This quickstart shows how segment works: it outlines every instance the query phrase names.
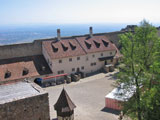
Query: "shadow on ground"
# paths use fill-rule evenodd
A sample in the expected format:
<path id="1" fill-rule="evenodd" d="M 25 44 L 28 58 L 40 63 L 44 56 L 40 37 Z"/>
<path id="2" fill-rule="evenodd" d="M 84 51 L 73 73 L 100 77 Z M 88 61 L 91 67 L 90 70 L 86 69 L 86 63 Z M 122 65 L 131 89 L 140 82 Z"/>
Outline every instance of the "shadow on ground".
<path id="1" fill-rule="evenodd" d="M 110 80 L 117 80 L 118 78 L 117 77 L 118 73 L 113 73 L 115 74 L 111 74 L 104 76 L 107 77 L 111 77 L 107 79 Z"/>
<path id="2" fill-rule="evenodd" d="M 118 110 L 116 110 L 109 108 L 104 107 L 101 111 L 104 112 L 113 113 L 111 114 L 119 115 L 120 113 L 120 111 Z"/>
<path id="3" fill-rule="evenodd" d="M 57 118 L 53 118 L 52 120 L 59 120 Z"/>

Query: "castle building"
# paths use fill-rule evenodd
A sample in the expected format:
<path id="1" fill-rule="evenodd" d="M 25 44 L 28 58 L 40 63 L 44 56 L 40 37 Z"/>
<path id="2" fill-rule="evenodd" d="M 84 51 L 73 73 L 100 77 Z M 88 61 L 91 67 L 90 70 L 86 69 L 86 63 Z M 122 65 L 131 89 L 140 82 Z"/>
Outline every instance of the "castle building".
<path id="1" fill-rule="evenodd" d="M 66 73 L 69 75 L 74 73 L 81 72 L 85 74 L 85 75 L 96 72 L 102 69 L 106 65 L 110 65 L 110 64 L 114 65 L 118 62 L 121 55 L 117 47 L 119 47 L 117 40 L 119 40 L 118 35 L 124 33 L 120 31 L 111 33 L 101 33 L 93 34 L 92 26 L 89 28 L 89 34 L 77 36 L 61 37 L 60 29 L 57 30 L 57 37 L 53 38 L 46 39 L 36 40 L 31 43 L 26 43 L 7 45 L 1 45 L 0 48 L 0 84 L 4 84 L 9 82 L 20 81 L 24 79 L 31 79 L 33 80 L 38 77 L 49 76 Z"/>
<path id="2" fill-rule="evenodd" d="M 50 69 L 49 68 L 47 63 L 42 55 L 34 55 L 36 56 L 19 57 L 15 58 L 5 59 L 0 60 L 0 85 L 2 84 L 14 82 L 21 81 L 25 79 L 33 79 L 35 78 L 43 75 L 52 73 Z"/>
<path id="3" fill-rule="evenodd" d="M 115 64 L 115 56 L 117 59 L 117 53 L 119 53 L 119 52 L 115 45 L 111 42 L 108 39 L 105 35 L 94 35 L 92 29 L 92 27 L 90 27 L 90 34 L 85 36 L 79 36 L 72 38 L 61 38 L 60 31 L 58 28 L 57 33 L 57 39 L 55 40 L 51 40 L 43 41 L 42 44 L 42 52 L 48 64 L 54 75 L 66 73 L 71 74 L 78 72 L 82 72 L 86 74 L 92 73 L 100 70 L 105 66 L 103 65 L 111 64 Z"/>
<path id="4" fill-rule="evenodd" d="M 57 119 L 60 120 L 74 120 L 74 108 L 76 108 L 75 104 L 74 104 L 68 95 L 65 89 L 63 88 L 62 92 L 61 92 L 60 96 L 57 101 L 55 105 L 54 106 L 54 107 L 57 112 Z"/>

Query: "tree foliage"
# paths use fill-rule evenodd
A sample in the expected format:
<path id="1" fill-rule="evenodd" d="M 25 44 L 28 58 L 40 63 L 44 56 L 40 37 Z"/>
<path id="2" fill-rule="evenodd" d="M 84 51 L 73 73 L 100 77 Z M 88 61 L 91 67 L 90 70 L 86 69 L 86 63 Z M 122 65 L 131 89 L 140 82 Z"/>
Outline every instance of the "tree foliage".
<path id="1" fill-rule="evenodd" d="M 132 119 L 139 120 L 159 120 L 160 118 L 160 94 L 159 96 L 160 88 L 160 38 L 158 37 L 157 30 L 156 28 L 144 20 L 143 20 L 138 27 L 135 28 L 134 32 L 132 31 L 126 33 L 120 36 L 120 42 L 122 46 L 122 50 L 121 51 L 123 55 L 123 58 L 122 63 L 125 67 L 124 68 L 120 70 L 118 84 L 123 83 L 125 83 L 124 89 L 128 89 L 132 86 L 136 86 L 136 89 L 134 95 L 131 99 L 124 103 L 123 108 L 124 113 L 129 115 Z"/>

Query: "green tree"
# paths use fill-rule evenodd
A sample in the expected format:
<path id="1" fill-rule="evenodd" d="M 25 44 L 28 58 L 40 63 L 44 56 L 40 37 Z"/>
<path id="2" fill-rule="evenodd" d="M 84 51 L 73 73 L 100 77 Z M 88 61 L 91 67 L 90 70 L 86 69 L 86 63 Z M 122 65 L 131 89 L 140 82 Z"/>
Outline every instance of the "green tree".
<path id="1" fill-rule="evenodd" d="M 124 89 L 128 91 L 130 90 L 131 86 L 136 86 L 136 89 L 134 94 L 133 97 L 123 104 L 123 110 L 125 114 L 129 115 L 132 119 L 145 120 L 156 120 L 160 119 L 160 111 L 156 111 L 155 109 L 157 109 L 160 102 L 160 100 L 159 102 L 160 96 L 156 96 L 158 92 L 160 92 L 159 84 L 158 84 L 160 79 L 158 75 L 160 75 L 160 44 L 160 40 L 157 33 L 157 29 L 153 26 L 144 20 L 140 23 L 140 26 L 136 27 L 134 31 L 128 32 L 120 36 L 120 42 L 122 46 L 122 50 L 121 51 L 123 55 L 123 58 L 122 63 L 125 67 L 124 68 L 120 70 L 118 84 L 123 83 L 124 83 Z M 154 111 L 155 112 L 154 116 L 153 116 L 152 112 Z M 155 119 L 151 118 L 155 117 Z"/>

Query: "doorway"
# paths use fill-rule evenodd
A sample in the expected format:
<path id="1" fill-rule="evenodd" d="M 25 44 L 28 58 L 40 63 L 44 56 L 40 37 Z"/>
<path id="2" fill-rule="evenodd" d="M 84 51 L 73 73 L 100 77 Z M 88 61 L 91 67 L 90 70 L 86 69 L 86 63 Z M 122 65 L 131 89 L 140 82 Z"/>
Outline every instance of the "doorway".
<path id="1" fill-rule="evenodd" d="M 77 68 L 77 72 L 80 72 L 80 70 L 81 69 Z"/>
<path id="2" fill-rule="evenodd" d="M 107 60 L 105 60 L 104 65 L 107 65 Z"/>

